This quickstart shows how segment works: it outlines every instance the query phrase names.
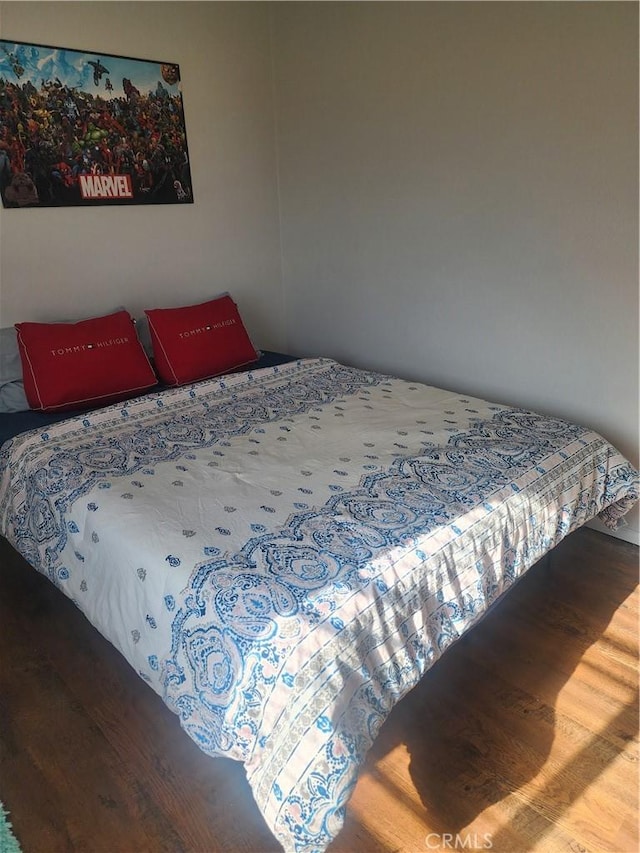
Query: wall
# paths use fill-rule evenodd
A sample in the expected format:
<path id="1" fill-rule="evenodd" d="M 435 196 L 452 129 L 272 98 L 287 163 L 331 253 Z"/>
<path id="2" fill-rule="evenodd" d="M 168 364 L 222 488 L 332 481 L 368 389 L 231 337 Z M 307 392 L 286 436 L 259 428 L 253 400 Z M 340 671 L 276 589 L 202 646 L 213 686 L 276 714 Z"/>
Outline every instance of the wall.
<path id="1" fill-rule="evenodd" d="M 87 315 L 125 303 L 135 314 L 144 307 L 190 302 L 230 288 L 258 345 L 306 354 L 318 353 L 477 394 L 564 415 L 593 425 L 638 462 L 637 144 L 638 140 L 637 5 L 628 3 L 330 3 L 0 2 L 0 37 L 179 62 L 183 74 L 185 110 L 196 203 L 188 206 L 0 211 L 0 323 Z M 637 514 L 625 536 L 638 537 Z M 277 95 L 275 128 L 272 72 Z"/>
<path id="2" fill-rule="evenodd" d="M 281 3 L 271 7 L 277 101 L 283 277 L 289 348 L 294 352 L 330 355 L 345 361 L 576 419 L 601 431 L 638 464 L 638 115 L 637 4 L 619 3 Z M 638 515 L 622 535 L 637 542 Z"/>
<path id="3" fill-rule="evenodd" d="M 269 29 L 266 5 L 249 3 L 45 2 L 1 2 L 0 7 L 0 37 L 175 62 L 181 66 L 187 134 L 191 160 L 195 204 L 182 206 L 0 210 L 0 323 L 5 326 L 20 320 L 45 320 L 86 316 L 123 304 L 137 314 L 145 307 L 191 303 L 230 289 L 258 346 L 281 349 L 284 343 Z"/>

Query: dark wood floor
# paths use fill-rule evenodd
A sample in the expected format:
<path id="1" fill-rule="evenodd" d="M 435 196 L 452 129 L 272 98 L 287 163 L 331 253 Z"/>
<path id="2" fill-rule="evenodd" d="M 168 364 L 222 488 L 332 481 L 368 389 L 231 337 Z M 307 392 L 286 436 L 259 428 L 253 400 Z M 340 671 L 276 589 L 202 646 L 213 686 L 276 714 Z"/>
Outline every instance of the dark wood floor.
<path id="1" fill-rule="evenodd" d="M 547 561 L 537 565 L 479 626 L 447 653 L 391 715 L 374 747 L 350 803 L 347 822 L 330 853 L 472 849 L 634 853 L 638 850 L 637 675 L 638 605 L 638 548 L 584 529 L 565 540 Z M 205 757 L 181 730 L 176 719 L 65 597 L 27 566 L 0 541 L 0 799 L 6 804 L 24 853 L 179 851 L 270 851 L 279 849 L 254 805 L 240 765 Z"/>

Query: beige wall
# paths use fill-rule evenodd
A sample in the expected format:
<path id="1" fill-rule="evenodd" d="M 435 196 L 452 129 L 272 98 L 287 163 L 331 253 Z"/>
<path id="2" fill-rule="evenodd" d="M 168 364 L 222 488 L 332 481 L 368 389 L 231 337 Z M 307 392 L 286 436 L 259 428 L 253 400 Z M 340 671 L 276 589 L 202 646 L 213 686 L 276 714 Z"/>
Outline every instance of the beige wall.
<path id="1" fill-rule="evenodd" d="M 135 313 L 144 307 L 191 302 L 229 288 L 236 297 L 257 345 L 322 355 L 577 419 L 601 431 L 638 463 L 638 125 L 637 4 L 627 3 L 416 3 L 0 2 L 0 36 L 178 62 L 183 73 L 185 109 L 196 204 L 186 206 L 0 211 L 0 323 L 83 315 L 125 304 Z M 624 535 L 638 541 L 638 515 Z"/>
<path id="2" fill-rule="evenodd" d="M 191 157 L 195 204 L 183 206 L 168 205 L 82 209 L 0 210 L 0 323 L 82 316 L 123 304 L 132 310 L 197 301 L 228 289 L 234 295 L 258 347 L 282 348 L 284 338 L 268 15 L 266 5 L 249 3 L 45 2 L 0 2 L 0 35 L 5 38 L 177 62 L 181 66 L 188 143 Z"/>
<path id="3" fill-rule="evenodd" d="M 294 352 L 317 353 L 579 420 L 601 431 L 638 463 L 638 46 L 638 6 L 630 3 L 427 3 L 280 3 L 272 8 L 278 123 L 283 275 L 289 347 Z M 638 541 L 638 515 L 624 535 Z"/>

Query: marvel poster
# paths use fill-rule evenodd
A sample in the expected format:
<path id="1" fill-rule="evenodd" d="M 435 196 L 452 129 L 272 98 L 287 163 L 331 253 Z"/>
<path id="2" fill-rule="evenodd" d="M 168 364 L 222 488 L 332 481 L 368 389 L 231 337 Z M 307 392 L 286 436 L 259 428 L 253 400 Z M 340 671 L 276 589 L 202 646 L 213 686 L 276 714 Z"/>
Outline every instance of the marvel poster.
<path id="1" fill-rule="evenodd" d="M 192 204 L 193 196 L 178 64 L 159 62 L 10 41 L 0 39 L 0 192 L 4 208 L 113 205 L 118 204 Z"/>

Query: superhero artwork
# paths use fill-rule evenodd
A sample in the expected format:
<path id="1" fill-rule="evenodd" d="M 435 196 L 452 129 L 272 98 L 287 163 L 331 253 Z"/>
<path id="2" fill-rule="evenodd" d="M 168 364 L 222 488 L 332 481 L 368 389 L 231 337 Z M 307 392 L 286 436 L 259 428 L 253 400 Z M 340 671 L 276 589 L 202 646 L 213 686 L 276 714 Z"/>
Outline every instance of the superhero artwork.
<path id="1" fill-rule="evenodd" d="M 4 208 L 113 205 L 118 204 L 182 204 L 194 202 L 183 106 L 180 70 L 176 63 L 131 58 L 63 48 L 0 40 L 0 193 Z"/>

